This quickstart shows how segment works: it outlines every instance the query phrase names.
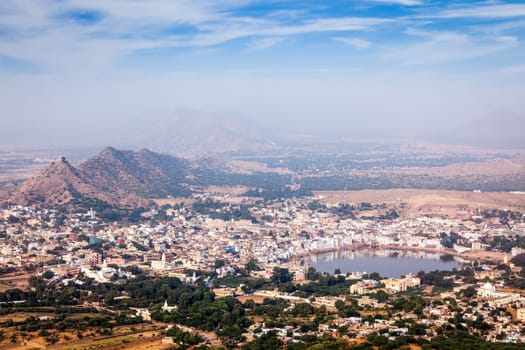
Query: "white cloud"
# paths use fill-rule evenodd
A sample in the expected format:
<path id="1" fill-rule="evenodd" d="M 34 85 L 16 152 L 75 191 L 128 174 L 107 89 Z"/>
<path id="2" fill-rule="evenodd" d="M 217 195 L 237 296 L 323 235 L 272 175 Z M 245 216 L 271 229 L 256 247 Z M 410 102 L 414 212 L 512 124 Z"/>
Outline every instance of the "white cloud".
<path id="1" fill-rule="evenodd" d="M 525 17 L 525 4 L 502 4 L 500 5 L 493 5 L 477 6 L 456 8 L 445 10 L 432 14 L 423 17 L 438 18 L 500 18 Z"/>
<path id="2" fill-rule="evenodd" d="M 508 20 L 495 23 L 485 23 L 478 25 L 469 26 L 469 28 L 476 32 L 485 33 L 496 35 L 510 30 L 514 30 L 518 29 L 525 28 L 525 20 L 521 19 L 515 20 Z"/>
<path id="3" fill-rule="evenodd" d="M 358 38 L 354 38 L 338 37 L 334 37 L 333 40 L 349 45 L 357 49 L 366 49 L 372 46 L 372 42 L 368 41 Z"/>
<path id="4" fill-rule="evenodd" d="M 341 17 L 339 18 L 324 18 L 306 21 L 295 25 L 284 25 L 273 22 L 266 28 L 258 28 L 264 32 L 262 33 L 281 35 L 295 35 L 319 32 L 342 31 L 361 31 L 368 30 L 375 26 L 395 21 L 391 19 L 369 17 Z"/>
<path id="5" fill-rule="evenodd" d="M 266 37 L 264 38 L 260 38 L 256 39 L 251 42 L 250 48 L 255 51 L 262 50 L 272 47 L 284 41 L 284 38 L 280 37 Z"/>
<path id="6" fill-rule="evenodd" d="M 459 61 L 489 55 L 508 50 L 515 47 L 519 40 L 514 36 L 477 37 L 462 33 L 450 32 L 431 32 L 408 28 L 404 34 L 425 38 L 423 41 L 408 45 L 384 48 L 383 54 L 385 58 L 397 60 L 404 64 L 411 65 L 435 64 L 455 61 Z"/>
<path id="7" fill-rule="evenodd" d="M 214 1 L 208 0 L 199 1 L 181 0 L 174 1 L 170 0 L 114 0 L 110 1 L 102 0 L 91 0 L 87 2 L 83 0 L 70 0 L 66 2 L 66 7 L 73 8 L 88 8 L 102 11 L 116 20 L 124 22 L 131 21 L 137 23 L 182 23 L 197 24 L 212 20 L 216 20 L 226 16 L 226 12 L 235 8 L 249 3 L 249 1 L 235 0 Z"/>
<path id="8" fill-rule="evenodd" d="M 412 6 L 424 4 L 423 3 L 421 0 L 368 0 L 370 1 L 379 3 L 394 4 L 406 6 Z"/>
<path id="9" fill-rule="evenodd" d="M 179 46 L 207 46 L 218 45 L 231 40 L 254 37 L 259 39 L 254 40 L 255 47 L 260 49 L 272 46 L 282 41 L 286 38 L 292 36 L 316 33 L 329 32 L 366 31 L 370 30 L 376 26 L 393 22 L 394 20 L 381 18 L 359 17 L 325 18 L 310 20 L 293 24 L 284 24 L 275 20 L 248 18 L 232 18 L 220 23 L 205 23 L 200 26 L 202 32 L 190 37 L 173 37 L 166 40 L 166 45 Z"/>
<path id="10" fill-rule="evenodd" d="M 416 36 L 428 38 L 434 42 L 446 42 L 460 44 L 464 44 L 469 41 L 469 35 L 465 34 L 447 31 L 436 31 L 436 32 L 420 30 L 418 29 L 409 28 L 404 31 L 405 34 L 412 36 Z"/>
<path id="11" fill-rule="evenodd" d="M 88 74 L 101 75 L 111 71 L 114 63 L 120 58 L 140 50 L 170 48 L 192 48 L 196 50 L 213 49 L 228 41 L 243 39 L 251 50 L 263 50 L 279 44 L 291 37 L 315 33 L 325 33 L 334 40 L 358 49 L 377 48 L 383 57 L 392 58 L 404 64 L 431 64 L 471 58 L 504 51 L 517 46 L 518 38 L 507 35 L 501 31 L 523 25 L 523 21 L 499 23 L 500 28 L 485 32 L 468 27 L 468 34 L 452 32 L 433 32 L 410 28 L 404 32 L 409 36 L 422 38 L 416 43 L 401 43 L 381 46 L 381 41 L 372 43 L 359 37 L 359 32 L 376 30 L 406 22 L 413 26 L 425 26 L 420 17 L 387 18 L 369 17 L 349 17 L 301 18 L 302 11 L 286 10 L 275 11 L 265 16 L 251 17 L 235 14 L 236 8 L 249 4 L 249 0 L 200 1 L 180 0 L 116 0 L 112 1 L 94 0 L 87 2 L 80 0 L 51 0 L 31 1 L 5 0 L 0 2 L 0 23 L 8 30 L 9 36 L 4 36 L 0 42 L 0 54 L 38 64 L 45 72 L 54 73 Z M 488 16 L 519 16 L 525 13 L 525 5 L 488 5 L 447 9 L 436 13 L 435 17 Z M 99 22 L 82 26 L 63 19 L 57 19 L 56 15 L 74 9 L 84 9 L 96 11 L 103 14 Z M 407 5 L 424 5 L 422 0 L 369 0 Z M 176 26 L 188 27 L 192 30 L 177 32 Z M 473 34 L 481 31 L 481 36 Z"/>
<path id="12" fill-rule="evenodd" d="M 517 37 L 508 35 L 506 36 L 500 36 L 494 37 L 494 40 L 501 43 L 506 44 L 514 45 L 518 43 L 519 41 Z"/>
<path id="13" fill-rule="evenodd" d="M 519 65 L 509 66 L 504 68 L 500 70 L 501 73 L 509 75 L 521 74 L 525 74 L 525 64 L 521 64 Z"/>
<path id="14" fill-rule="evenodd" d="M 50 0 L 39 2 L 6 0 L 0 9 L 0 21 L 10 32 L 10 39 L 0 41 L 0 54 L 36 64 L 47 72 L 66 71 L 97 72 L 97 70 L 110 69 L 112 63 L 121 57 L 140 49 L 188 47 L 208 47 L 222 44 L 228 41 L 238 39 L 253 39 L 252 48 L 258 50 L 273 46 L 290 36 L 322 32 L 363 31 L 393 21 L 389 19 L 365 17 L 324 18 L 291 22 L 282 16 L 250 17 L 235 15 L 235 8 L 247 4 L 248 0 L 228 0 L 219 2 L 208 0 L 198 2 L 186 0 L 175 1 L 167 0 L 143 1 L 113 0 L 115 1 L 95 0 L 88 2 L 78 0 L 67 0 L 59 2 Z M 73 9 L 84 9 L 96 11 L 102 14 L 99 21 L 90 25 L 79 25 L 72 21 L 56 17 Z M 191 31 L 177 32 L 177 26 L 190 26 Z"/>

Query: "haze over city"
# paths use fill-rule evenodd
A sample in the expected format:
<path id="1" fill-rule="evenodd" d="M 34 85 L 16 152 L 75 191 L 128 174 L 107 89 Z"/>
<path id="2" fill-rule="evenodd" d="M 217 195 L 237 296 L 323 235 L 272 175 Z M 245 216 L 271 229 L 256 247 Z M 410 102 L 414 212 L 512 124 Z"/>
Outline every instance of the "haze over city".
<path id="1" fill-rule="evenodd" d="M 220 123 L 231 122 L 281 133 L 312 134 L 326 138 L 399 139 L 500 147 L 523 147 L 525 72 L 524 57 L 525 5 L 519 1 L 478 1 L 375 0 L 318 2 L 314 1 L 66 1 L 4 1 L 0 5 L 0 96 L 2 119 L 0 137 L 4 146 L 45 147 L 117 145 L 141 146 L 140 135 L 153 133 L 167 125 L 172 129 L 182 119 L 201 114 Z"/>
<path id="2" fill-rule="evenodd" d="M 0 0 L 0 349 L 110 350 L 228 349 L 253 350 L 366 350 L 525 349 L 525 2 L 509 0 L 89 0 Z"/>

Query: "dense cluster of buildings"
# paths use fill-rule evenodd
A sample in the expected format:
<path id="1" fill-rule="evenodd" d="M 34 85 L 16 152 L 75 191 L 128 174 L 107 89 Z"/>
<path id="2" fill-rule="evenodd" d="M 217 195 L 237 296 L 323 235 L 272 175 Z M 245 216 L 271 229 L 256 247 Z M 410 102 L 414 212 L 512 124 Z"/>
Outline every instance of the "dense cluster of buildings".
<path id="1" fill-rule="evenodd" d="M 215 271 L 219 277 L 233 274 L 250 261 L 263 269 L 251 273 L 261 277 L 270 277 L 275 266 L 285 267 L 294 273 L 294 283 L 302 283 L 306 280 L 307 266 L 297 261 L 302 257 L 323 252 L 365 247 L 399 249 L 450 253 L 483 251 L 482 237 L 489 235 L 513 236 L 524 233 L 525 225 L 521 222 L 510 222 L 503 227 L 494 220 L 477 218 L 470 220 L 426 216 L 388 220 L 357 219 L 341 215 L 336 211 L 310 209 L 307 199 L 289 199 L 250 206 L 250 214 L 255 220 L 220 220 L 195 211 L 190 205 L 167 206 L 144 213 L 142 223 L 126 225 L 101 221 L 94 210 L 66 215 L 52 210 L 16 206 L 0 210 L 0 267 L 6 271 L 20 269 L 54 272 L 55 278 L 72 279 L 80 273 L 99 282 L 110 282 L 125 277 L 134 278 L 127 266 L 137 266 L 153 275 L 178 277 L 193 283 L 200 277 L 187 272 L 199 270 Z M 503 329 L 514 340 L 525 341 L 519 329 L 514 330 L 514 323 L 504 315 L 489 316 L 483 306 L 496 307 L 517 306 L 516 320 L 525 320 L 524 301 L 520 294 L 497 291 L 492 283 L 476 286 L 480 305 L 478 312 L 495 325 L 495 329 Z M 380 308 L 382 304 L 366 295 L 381 290 L 394 295 L 420 286 L 420 278 L 410 275 L 378 280 L 368 279 L 366 275 L 355 272 L 344 277 L 357 280 L 349 289 L 349 293 L 356 296 L 360 305 Z M 272 291 L 255 291 L 255 295 L 286 299 L 293 303 L 306 302 L 332 309 L 339 298 L 316 298 L 312 300 Z M 372 324 L 361 319 L 339 319 L 338 322 L 361 334 L 388 327 L 392 328 L 395 323 L 382 320 Z M 414 317 L 428 326 L 445 323 L 452 314 L 445 305 L 436 305 L 424 310 L 428 317 Z M 443 234 L 454 232 L 459 238 L 452 249 L 446 249 L 442 243 Z M 236 289 L 216 288 L 216 296 L 237 295 Z M 497 270 L 486 268 L 486 275 L 477 277 L 497 280 Z M 147 316 L 147 310 L 136 309 L 137 314 Z M 512 255 L 524 252 L 513 248 Z M 491 337 L 499 335 L 496 331 Z"/>
<path id="2" fill-rule="evenodd" d="M 227 264 L 243 264 L 252 259 L 262 266 L 280 264 L 298 257 L 329 251 L 363 247 L 387 247 L 402 249 L 443 251 L 440 234 L 456 232 L 464 243 L 453 246 L 457 252 L 483 250 L 480 238 L 485 235 L 522 234 L 525 228 L 522 222 L 502 228 L 494 226 L 491 220 L 482 221 L 428 217 L 377 221 L 345 218 L 328 211 L 322 212 L 311 210 L 299 199 L 276 202 L 269 205 L 251 206 L 250 212 L 257 221 L 243 220 L 224 221 L 197 213 L 189 207 L 160 209 L 147 213 L 153 219 L 140 224 L 124 226 L 120 223 L 103 223 L 98 220 L 93 210 L 69 215 L 65 218 L 50 210 L 35 209 L 27 207 L 14 207 L 0 211 L 0 228 L 3 233 L 0 237 L 0 265 L 17 266 L 44 263 L 57 260 L 71 269 L 70 273 L 106 262 L 108 266 L 115 265 L 138 264 L 157 273 L 183 269 L 213 269 L 217 260 L 223 260 Z M 154 219 L 162 210 L 163 220 Z M 299 268 L 295 272 L 302 274 Z"/>

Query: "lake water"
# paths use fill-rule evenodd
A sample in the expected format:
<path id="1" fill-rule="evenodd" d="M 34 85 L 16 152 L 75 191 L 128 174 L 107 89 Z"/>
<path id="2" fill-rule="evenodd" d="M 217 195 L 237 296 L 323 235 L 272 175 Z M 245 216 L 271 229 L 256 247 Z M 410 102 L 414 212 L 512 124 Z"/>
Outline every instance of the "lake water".
<path id="1" fill-rule="evenodd" d="M 437 270 L 451 270 L 455 268 L 460 268 L 461 262 L 464 262 L 451 257 L 433 253 L 405 251 L 368 249 L 354 251 L 341 251 L 328 253 L 307 257 L 308 265 L 314 267 L 321 272 L 334 273 L 335 269 L 339 268 L 342 273 L 361 272 L 371 273 L 376 272 L 385 277 L 392 277 L 397 278 L 402 275 L 410 273 L 416 274 L 422 270 L 426 272 Z"/>

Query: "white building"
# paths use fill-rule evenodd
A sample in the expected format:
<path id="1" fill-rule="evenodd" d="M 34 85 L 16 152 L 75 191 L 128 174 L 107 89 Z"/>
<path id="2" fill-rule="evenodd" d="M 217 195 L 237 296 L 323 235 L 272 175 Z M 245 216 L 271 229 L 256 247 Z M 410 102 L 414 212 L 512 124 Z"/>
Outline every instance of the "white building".
<path id="1" fill-rule="evenodd" d="M 477 293 L 479 297 L 488 300 L 489 305 L 496 307 L 500 307 L 508 305 L 517 302 L 522 303 L 523 299 L 519 293 L 515 293 L 497 292 L 494 286 L 489 282 L 488 282 L 478 289 Z"/>

